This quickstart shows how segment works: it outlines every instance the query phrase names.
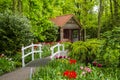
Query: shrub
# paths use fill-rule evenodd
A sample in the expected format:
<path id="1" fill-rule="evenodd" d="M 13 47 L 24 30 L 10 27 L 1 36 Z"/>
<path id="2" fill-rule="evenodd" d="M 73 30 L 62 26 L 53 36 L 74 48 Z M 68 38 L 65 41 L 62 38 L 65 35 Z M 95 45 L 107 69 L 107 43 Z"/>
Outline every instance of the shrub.
<path id="1" fill-rule="evenodd" d="M 116 67 L 120 65 L 120 34 L 119 36 L 120 32 L 120 27 L 117 27 L 115 28 L 111 31 L 108 31 L 103 34 L 102 37 L 103 38 L 105 39 L 105 43 L 101 52 L 101 56 L 100 54 L 101 58 L 101 60 L 103 60 L 107 67 L 108 66 L 111 67 L 109 66 Z"/>
<path id="2" fill-rule="evenodd" d="M 12 15 L 7 13 L 2 14 L 4 13 L 0 13 L 0 39 L 1 37 L 0 42 L 0 46 L 1 44 L 0 51 L 1 49 L 0 53 L 6 53 L 8 55 L 12 55 L 16 53 L 16 51 L 20 50 L 20 49 L 24 43 L 25 46 L 26 45 L 30 43 L 31 43 L 31 42 L 33 39 L 32 33 L 30 31 L 30 24 L 28 19 L 27 18 L 16 15 Z"/>
<path id="3" fill-rule="evenodd" d="M 11 58 L 3 57 L 4 58 L 0 58 L 0 75 L 1 75 L 8 72 L 13 71 L 11 70 L 15 69 L 15 62 L 12 61 Z"/>
<path id="4" fill-rule="evenodd" d="M 83 62 L 87 63 L 86 64 L 90 63 L 99 57 L 99 55 L 101 51 L 101 46 L 103 45 L 104 41 L 99 40 L 95 39 L 90 39 L 85 42 L 82 41 L 74 42 L 71 47 L 72 47 L 70 55 L 70 57 L 75 58 L 80 61 Z"/>

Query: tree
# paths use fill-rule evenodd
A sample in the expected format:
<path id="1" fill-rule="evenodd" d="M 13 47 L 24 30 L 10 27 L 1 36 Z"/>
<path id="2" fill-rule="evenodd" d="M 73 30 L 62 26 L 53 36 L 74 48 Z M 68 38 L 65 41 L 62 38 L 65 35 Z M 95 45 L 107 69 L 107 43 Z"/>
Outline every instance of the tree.
<path id="1" fill-rule="evenodd" d="M 102 10 L 103 12 L 102 7 L 102 0 L 100 0 L 99 8 L 98 17 L 98 30 L 97 37 L 100 38 L 101 25 L 101 22 Z"/>
<path id="2" fill-rule="evenodd" d="M 18 0 L 18 11 L 21 15 L 22 13 L 22 1 L 20 0 Z"/>

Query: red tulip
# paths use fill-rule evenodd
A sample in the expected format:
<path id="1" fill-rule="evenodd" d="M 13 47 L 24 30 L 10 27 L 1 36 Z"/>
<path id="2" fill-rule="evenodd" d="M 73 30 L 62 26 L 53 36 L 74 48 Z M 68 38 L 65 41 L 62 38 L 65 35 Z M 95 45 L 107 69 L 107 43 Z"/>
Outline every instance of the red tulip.
<path id="1" fill-rule="evenodd" d="M 76 62 L 76 60 L 72 59 L 69 60 L 70 64 L 75 64 Z"/>
<path id="2" fill-rule="evenodd" d="M 94 63 L 93 61 L 93 65 L 96 66 L 97 64 L 96 60 Z"/>
<path id="3" fill-rule="evenodd" d="M 62 74 L 65 76 L 71 79 L 72 78 L 76 78 L 77 77 L 77 73 L 75 71 L 71 71 L 67 70 Z"/>
<path id="4" fill-rule="evenodd" d="M 64 76 L 68 76 L 69 74 L 69 70 L 66 70 L 63 74 Z"/>
<path id="5" fill-rule="evenodd" d="M 102 67 L 102 64 L 98 64 L 97 67 Z"/>

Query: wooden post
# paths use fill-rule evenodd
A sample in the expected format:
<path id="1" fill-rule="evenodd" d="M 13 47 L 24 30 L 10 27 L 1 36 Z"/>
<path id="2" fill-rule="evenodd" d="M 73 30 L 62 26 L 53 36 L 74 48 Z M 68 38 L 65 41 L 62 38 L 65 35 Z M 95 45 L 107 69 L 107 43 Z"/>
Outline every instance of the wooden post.
<path id="1" fill-rule="evenodd" d="M 73 30 L 69 29 L 69 39 L 72 43 L 72 31 Z"/>
<path id="2" fill-rule="evenodd" d="M 63 29 L 64 28 L 60 28 L 60 39 L 62 42 L 64 34 Z"/>
<path id="3" fill-rule="evenodd" d="M 78 29 L 78 40 L 80 40 L 80 29 Z"/>

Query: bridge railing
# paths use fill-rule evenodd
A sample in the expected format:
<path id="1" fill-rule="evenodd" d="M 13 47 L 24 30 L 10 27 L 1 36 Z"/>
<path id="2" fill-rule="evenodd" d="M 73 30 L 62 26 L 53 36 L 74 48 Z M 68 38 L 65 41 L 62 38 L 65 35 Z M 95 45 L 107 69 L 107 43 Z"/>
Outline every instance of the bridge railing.
<path id="1" fill-rule="evenodd" d="M 34 59 L 34 53 L 39 53 L 39 57 L 41 58 L 42 49 L 41 51 L 41 49 L 42 45 L 40 44 L 34 44 L 32 43 L 31 45 L 27 46 L 26 47 L 22 46 L 22 67 L 26 66 L 25 65 L 25 57 L 30 56 L 28 55 L 32 55 L 32 62 Z M 25 50 L 29 48 L 31 48 L 31 52 L 30 52 L 26 54 L 25 55 Z M 35 47 L 38 47 L 38 50 L 35 49 Z"/>
<path id="2" fill-rule="evenodd" d="M 53 58 L 57 53 L 58 55 L 59 56 L 60 56 L 60 52 L 66 50 L 64 48 L 64 44 L 61 44 L 59 43 L 55 45 L 50 48 L 51 52 L 51 54 L 50 58 L 53 59 Z M 57 48 L 56 52 L 55 49 L 55 48 Z M 62 49 L 61 51 L 61 47 L 62 45 Z"/>

